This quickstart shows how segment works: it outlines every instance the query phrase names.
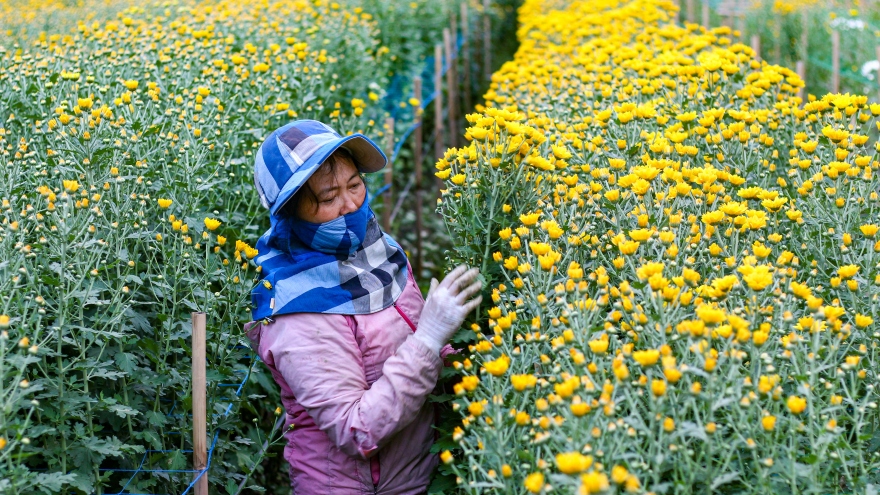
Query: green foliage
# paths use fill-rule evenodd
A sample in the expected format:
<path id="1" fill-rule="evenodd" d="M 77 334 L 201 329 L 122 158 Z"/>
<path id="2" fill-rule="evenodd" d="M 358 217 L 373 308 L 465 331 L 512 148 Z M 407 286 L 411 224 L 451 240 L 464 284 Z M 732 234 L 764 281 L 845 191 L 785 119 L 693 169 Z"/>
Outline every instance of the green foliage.
<path id="1" fill-rule="evenodd" d="M 212 493 L 282 492 L 289 482 L 282 452 L 277 386 L 261 364 L 254 364 L 241 325 L 250 319 L 249 293 L 256 276 L 251 246 L 269 225 L 253 187 L 253 154 L 267 132 L 296 117 L 324 120 L 341 132 L 363 132 L 382 142 L 381 126 L 388 110 L 411 95 L 410 77 L 421 71 L 448 21 L 448 4 L 435 0 L 381 2 L 352 0 L 341 4 L 307 1 L 250 4 L 169 2 L 99 8 L 93 3 L 3 2 L 0 11 L 25 13 L 21 16 L 3 15 L 7 37 L 0 44 L 0 161 L 7 170 L 0 179 L 0 331 L 0 492 L 13 494 L 117 492 L 132 474 L 111 469 L 191 470 L 191 449 L 190 313 L 207 312 L 209 441 L 218 435 L 209 475 Z M 419 278 L 442 275 L 446 241 L 440 217 L 427 214 L 425 224 L 425 267 Z M 178 493 L 192 481 L 190 472 L 139 473 L 125 489 L 134 492 Z M 511 6 L 501 2 L 492 11 L 495 66 L 515 47 Z M 408 144 L 395 164 L 395 192 L 412 188 L 413 156 Z M 415 241 L 412 208 L 401 208 L 392 229 L 411 253 Z M 398 138 L 410 125 L 415 114 L 404 110 L 396 121 Z M 450 486 L 449 472 L 443 468 L 431 490 L 443 492 Z M 478 95 L 484 86 L 478 61 L 473 64 L 472 90 Z M 480 5 L 473 4 L 470 31 L 478 33 Z M 225 384 L 237 383 L 250 376 L 241 397 Z M 448 413 L 450 390 L 433 398 Z M 425 136 L 431 136 L 432 108 L 425 113 Z M 427 137 L 422 155 L 430 162 L 433 142 Z M 221 223 L 214 231 L 203 221 L 210 216 Z M 354 98 L 366 102 L 362 113 L 355 111 Z M 367 176 L 373 191 L 382 177 Z M 426 210 L 433 210 L 433 198 L 427 194 Z M 426 170 L 425 189 L 435 182 Z M 448 436 L 451 425 L 437 425 Z"/>

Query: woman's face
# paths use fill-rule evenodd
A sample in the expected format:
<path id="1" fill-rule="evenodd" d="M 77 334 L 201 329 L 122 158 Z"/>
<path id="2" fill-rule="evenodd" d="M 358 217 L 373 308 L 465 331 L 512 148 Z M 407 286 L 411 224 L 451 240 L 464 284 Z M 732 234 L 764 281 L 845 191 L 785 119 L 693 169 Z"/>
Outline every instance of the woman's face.
<path id="1" fill-rule="evenodd" d="M 314 223 L 324 223 L 346 214 L 353 212 L 362 206 L 366 193 L 366 188 L 355 165 L 349 157 L 342 155 L 335 168 L 335 173 L 324 173 L 324 164 L 308 179 L 307 183 L 317 200 L 317 204 L 311 197 L 304 196 L 300 202 L 296 214 L 300 219 Z"/>

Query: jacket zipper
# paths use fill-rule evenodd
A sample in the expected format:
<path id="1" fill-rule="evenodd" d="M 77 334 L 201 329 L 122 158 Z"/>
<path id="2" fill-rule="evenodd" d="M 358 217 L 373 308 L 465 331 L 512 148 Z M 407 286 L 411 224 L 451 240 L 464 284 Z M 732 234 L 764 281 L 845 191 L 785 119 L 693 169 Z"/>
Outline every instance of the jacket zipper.
<path id="1" fill-rule="evenodd" d="M 414 333 L 416 331 L 416 327 L 412 322 L 405 314 L 397 305 L 395 300 L 395 302 L 391 304 L 393 305 L 398 312 L 407 323 Z"/>

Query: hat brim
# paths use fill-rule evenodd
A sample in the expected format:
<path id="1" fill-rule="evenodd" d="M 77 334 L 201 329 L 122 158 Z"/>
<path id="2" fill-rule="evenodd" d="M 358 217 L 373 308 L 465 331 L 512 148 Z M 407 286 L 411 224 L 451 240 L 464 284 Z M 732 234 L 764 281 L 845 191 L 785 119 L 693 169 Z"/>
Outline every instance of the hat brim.
<path id="1" fill-rule="evenodd" d="M 284 185 L 275 202 L 270 209 L 270 214 L 275 215 L 334 151 L 341 147 L 349 151 L 359 171 L 365 173 L 369 173 L 378 171 L 385 167 L 388 161 L 386 156 L 374 142 L 362 134 L 357 133 L 329 142 L 320 148 L 302 164 Z"/>
<path id="2" fill-rule="evenodd" d="M 386 166 L 388 160 L 384 153 L 372 140 L 361 134 L 357 133 L 344 137 L 338 146 L 345 148 L 351 153 L 356 165 L 361 172 L 370 173 L 378 171 L 382 169 Z"/>

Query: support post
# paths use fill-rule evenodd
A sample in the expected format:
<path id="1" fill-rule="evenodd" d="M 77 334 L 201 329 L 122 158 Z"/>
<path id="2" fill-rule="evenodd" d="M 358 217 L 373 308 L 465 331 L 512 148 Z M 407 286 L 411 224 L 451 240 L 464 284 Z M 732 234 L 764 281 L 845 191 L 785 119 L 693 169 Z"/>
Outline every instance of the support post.
<path id="1" fill-rule="evenodd" d="M 774 63 L 778 65 L 782 65 L 782 46 L 784 37 L 780 17 L 776 16 L 774 23 Z"/>
<path id="2" fill-rule="evenodd" d="M 880 61 L 880 45 L 875 46 L 875 56 L 878 61 Z M 879 69 L 876 76 L 878 79 L 878 97 L 880 97 L 880 71 Z"/>
<path id="3" fill-rule="evenodd" d="M 449 28 L 444 28 L 443 35 L 447 65 L 446 79 L 448 103 L 447 117 L 449 133 L 449 143 L 450 147 L 457 147 L 458 140 L 457 119 L 457 101 L 455 61 L 454 46 L 454 42 Z"/>
<path id="4" fill-rule="evenodd" d="M 759 34 L 753 34 L 751 37 L 751 47 L 754 52 L 755 59 L 760 62 L 762 60 L 761 55 L 761 42 Z"/>
<path id="5" fill-rule="evenodd" d="M 491 81 L 492 69 L 491 53 L 492 49 L 491 44 L 491 20 L 489 15 L 490 7 L 490 0 L 483 0 L 483 43 L 484 77 L 486 81 Z"/>
<path id="6" fill-rule="evenodd" d="M 383 202 L 382 221 L 383 231 L 390 234 L 391 224 L 390 220 L 392 207 L 392 180 L 393 162 L 392 162 L 394 147 L 394 117 L 388 117 L 385 122 L 386 142 L 386 154 L 388 158 L 388 162 L 384 171 L 384 182 L 386 189 L 383 195 Z"/>
<path id="7" fill-rule="evenodd" d="M 802 13 L 801 22 L 801 26 L 800 47 L 799 45 L 801 59 L 805 62 L 808 58 L 809 22 L 809 17 L 807 9 L 804 9 Z"/>
<path id="8" fill-rule="evenodd" d="M 805 72 L 806 68 L 804 60 L 798 60 L 796 63 L 796 71 L 799 77 L 806 83 L 805 77 Z M 805 88 L 806 84 L 803 88 L 799 88 L 798 96 L 803 102 L 805 97 Z"/>
<path id="9" fill-rule="evenodd" d="M 798 75 L 804 83 L 804 87 L 798 89 L 798 97 L 803 102 L 806 95 L 807 85 L 807 66 L 803 60 L 798 60 L 795 66 L 795 70 L 798 74 Z"/>
<path id="10" fill-rule="evenodd" d="M 702 24 L 706 30 L 710 29 L 710 6 L 708 0 L 702 0 Z"/>
<path id="11" fill-rule="evenodd" d="M 835 29 L 831 32 L 832 52 L 831 86 L 830 91 L 833 93 L 840 93 L 840 32 Z"/>
<path id="12" fill-rule="evenodd" d="M 686 9 L 687 19 L 686 19 L 688 23 L 695 23 L 695 5 L 694 0 L 686 0 Z"/>
<path id="13" fill-rule="evenodd" d="M 452 58 L 457 60 L 458 56 L 458 49 L 457 45 L 458 33 L 458 21 L 457 17 L 458 13 L 454 7 L 454 4 L 449 6 L 449 28 L 452 45 Z"/>
<path id="14" fill-rule="evenodd" d="M 207 467 L 206 392 L 206 312 L 191 312 L 192 322 L 192 379 L 193 449 L 193 466 L 195 471 L 201 471 Z M 208 495 L 208 474 L 206 470 L 199 478 L 194 486 L 194 495 Z"/>
<path id="15" fill-rule="evenodd" d="M 444 129 L 443 106 L 442 72 L 443 64 L 443 49 L 441 44 L 436 44 L 434 52 L 435 61 L 434 80 L 433 79 L 435 93 L 434 104 L 434 157 L 435 161 L 443 157 L 445 152 Z M 435 176 L 434 178 L 436 186 L 435 191 L 438 195 L 443 186 L 443 181 L 439 178 Z"/>
<path id="16" fill-rule="evenodd" d="M 460 3 L 460 17 L 462 37 L 462 45 L 460 53 L 462 62 L 463 72 L 463 88 L 464 86 L 463 101 L 464 107 L 468 112 L 472 109 L 471 86 L 471 74 L 470 37 L 468 6 L 466 2 Z"/>
<path id="17" fill-rule="evenodd" d="M 736 18 L 736 29 L 739 33 L 738 39 L 740 42 L 744 41 L 745 33 L 745 17 L 743 13 L 737 13 Z"/>
<path id="18" fill-rule="evenodd" d="M 422 80 L 420 76 L 416 76 L 413 81 L 414 85 L 414 98 L 420 101 L 420 106 L 417 110 L 414 133 L 414 148 L 413 152 L 415 172 L 415 207 L 416 241 L 415 245 L 416 253 L 414 271 L 416 277 L 420 277 L 422 269 L 422 221 L 423 199 L 422 191 L 423 171 L 422 155 L 423 137 L 423 117 L 421 108 L 422 90 Z"/>

